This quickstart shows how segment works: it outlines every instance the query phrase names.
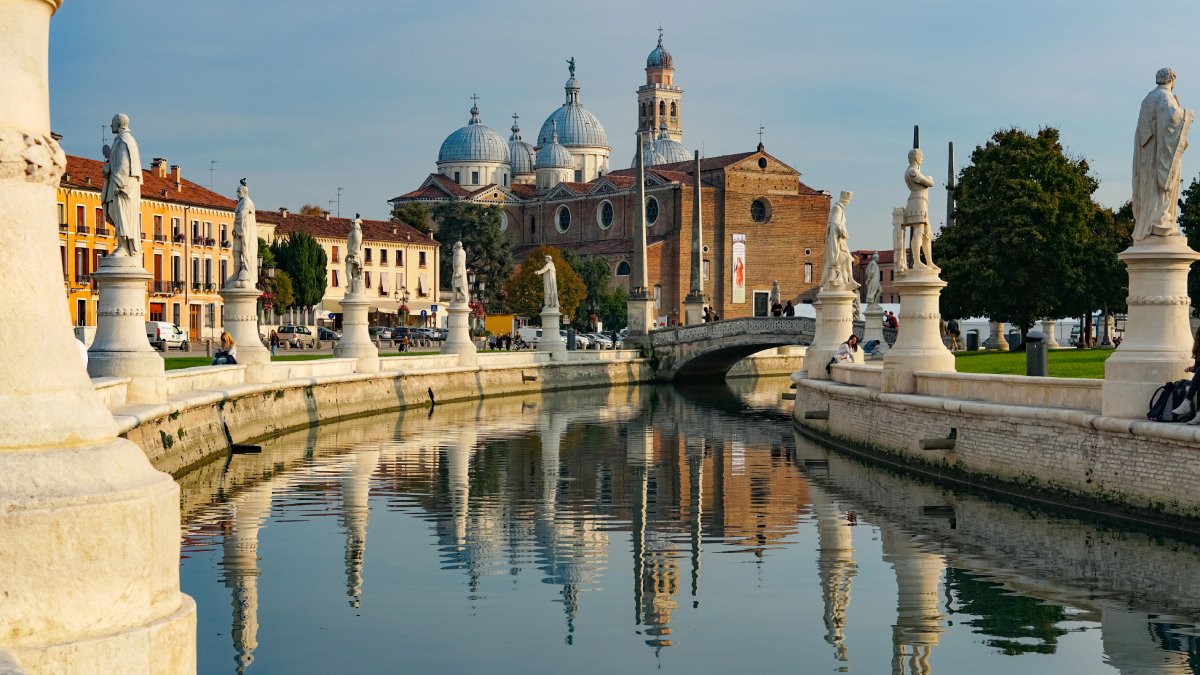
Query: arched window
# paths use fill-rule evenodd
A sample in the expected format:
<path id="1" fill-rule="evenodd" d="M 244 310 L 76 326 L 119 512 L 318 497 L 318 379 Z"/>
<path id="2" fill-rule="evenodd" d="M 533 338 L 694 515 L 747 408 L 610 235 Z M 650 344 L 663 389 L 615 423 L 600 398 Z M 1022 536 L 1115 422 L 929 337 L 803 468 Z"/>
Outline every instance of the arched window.
<path id="1" fill-rule="evenodd" d="M 530 223 L 530 235 L 536 235 L 536 216 L 531 216 Z"/>
<path id="2" fill-rule="evenodd" d="M 625 261 L 620 261 L 617 265 L 615 275 L 618 276 L 629 276 L 631 272 L 629 263 Z"/>
<path id="3" fill-rule="evenodd" d="M 677 115 L 677 107 L 675 102 L 672 102 L 670 106 L 670 116 L 672 117 L 676 117 Z"/>
<path id="4" fill-rule="evenodd" d="M 560 205 L 556 213 L 556 228 L 561 233 L 565 233 L 568 231 L 571 224 L 571 214 L 569 208 L 565 205 Z"/>
<path id="5" fill-rule="evenodd" d="M 659 101 L 659 116 L 666 116 L 666 108 L 665 101 Z"/>
<path id="6" fill-rule="evenodd" d="M 612 204 L 609 200 L 604 200 L 597 209 L 596 217 L 597 223 L 601 229 L 608 230 L 611 226 L 614 219 L 614 208 Z"/>

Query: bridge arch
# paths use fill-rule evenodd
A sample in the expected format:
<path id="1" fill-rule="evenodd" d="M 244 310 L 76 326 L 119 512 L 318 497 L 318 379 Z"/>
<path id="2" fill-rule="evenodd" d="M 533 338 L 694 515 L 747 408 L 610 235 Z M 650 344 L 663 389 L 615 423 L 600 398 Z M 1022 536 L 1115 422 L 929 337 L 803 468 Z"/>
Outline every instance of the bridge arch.
<path id="1" fill-rule="evenodd" d="M 659 364 L 657 378 L 665 380 L 721 380 L 734 364 L 753 353 L 776 347 L 795 345 L 810 345 L 815 331 L 815 319 L 808 317 L 746 317 L 691 326 L 675 327 L 653 331 L 650 335 L 652 348 Z"/>

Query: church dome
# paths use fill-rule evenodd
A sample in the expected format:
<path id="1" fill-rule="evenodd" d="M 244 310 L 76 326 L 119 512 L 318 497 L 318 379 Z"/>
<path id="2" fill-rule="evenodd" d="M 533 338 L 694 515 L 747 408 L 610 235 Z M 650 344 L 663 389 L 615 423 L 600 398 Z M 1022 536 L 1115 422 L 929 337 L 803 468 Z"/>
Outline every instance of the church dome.
<path id="1" fill-rule="evenodd" d="M 606 133 L 598 118 L 579 103 L 580 86 L 573 73 L 574 66 L 572 64 L 572 75 L 565 85 L 566 99 L 563 105 L 546 119 L 539 132 L 537 146 L 543 146 L 550 140 L 552 123 L 557 125 L 559 142 L 566 146 L 585 146 L 608 147 Z"/>
<path id="2" fill-rule="evenodd" d="M 652 166 L 668 163 L 663 155 L 656 150 L 654 142 L 647 141 L 642 144 L 642 155 L 644 166 L 648 168 Z M 636 154 L 631 164 L 631 168 L 637 168 L 637 157 Z"/>
<path id="3" fill-rule="evenodd" d="M 472 106 L 471 117 L 468 125 L 456 130 L 444 140 L 439 150 L 438 161 L 484 161 L 509 162 L 509 147 L 502 135 L 481 123 L 478 106 Z"/>
<path id="4" fill-rule="evenodd" d="M 660 69 L 673 69 L 673 56 L 662 46 L 662 32 L 660 28 L 660 32 L 656 48 L 648 55 L 646 65 L 647 69 L 655 68 Z"/>
<path id="5" fill-rule="evenodd" d="M 550 137 L 547 143 L 542 144 L 536 155 L 536 168 L 573 168 L 573 159 L 570 153 L 563 145 L 559 143 L 556 125 L 552 120 Z"/>
<path id="6" fill-rule="evenodd" d="M 659 136 L 653 143 L 653 152 L 662 157 L 662 163 L 672 163 L 688 161 L 694 157 L 682 143 L 672 140 L 668 135 L 665 126 L 661 130 Z"/>
<path id="7" fill-rule="evenodd" d="M 533 173 L 535 168 L 535 152 L 533 146 L 522 140 L 519 127 L 516 121 L 518 117 L 514 114 L 514 123 L 511 129 L 512 135 L 508 142 L 510 161 L 514 175 Z"/>

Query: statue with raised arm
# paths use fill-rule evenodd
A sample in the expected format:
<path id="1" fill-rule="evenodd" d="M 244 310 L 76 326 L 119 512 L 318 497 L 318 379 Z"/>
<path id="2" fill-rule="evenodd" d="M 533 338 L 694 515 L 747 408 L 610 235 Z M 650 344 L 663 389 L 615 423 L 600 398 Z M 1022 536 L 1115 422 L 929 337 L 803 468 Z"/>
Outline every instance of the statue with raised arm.
<path id="1" fill-rule="evenodd" d="M 938 269 L 933 264 L 931 253 L 932 235 L 928 213 L 928 190 L 936 183 L 932 177 L 922 174 L 920 169 L 923 159 L 922 151 L 918 148 L 913 148 L 908 154 L 908 167 L 905 173 L 905 182 L 910 192 L 904 211 L 902 225 L 911 229 L 912 269 L 929 268 Z"/>
<path id="2" fill-rule="evenodd" d="M 345 271 L 348 287 L 348 293 L 362 293 L 364 272 L 361 257 L 362 235 L 361 225 L 362 221 L 357 212 L 348 233 L 345 262 Z"/>
<path id="3" fill-rule="evenodd" d="M 237 191 L 238 200 L 234 213 L 232 251 L 234 268 L 230 285 L 240 288 L 253 288 L 257 282 L 257 268 L 258 244 L 255 207 L 253 202 L 249 197 L 246 179 L 242 178 Z"/>
<path id="4" fill-rule="evenodd" d="M 545 255 L 545 265 L 534 273 L 543 277 L 544 293 L 543 308 L 558 308 L 559 304 L 557 287 L 556 270 L 554 263 L 550 255 Z"/>
<path id="5" fill-rule="evenodd" d="M 879 257 L 878 251 L 872 255 L 865 272 L 866 290 L 866 302 L 869 307 L 877 307 L 881 304 L 882 296 L 881 273 L 878 263 Z"/>
<path id="6" fill-rule="evenodd" d="M 102 150 L 106 160 L 103 169 L 105 180 L 102 193 L 105 221 L 112 224 L 116 231 L 117 243 L 112 256 L 132 256 L 140 253 L 141 231 L 139 220 L 141 193 L 143 178 L 138 146 L 129 129 L 129 117 L 119 112 L 112 118 L 111 129 L 115 137 L 112 146 L 105 145 Z"/>
<path id="7" fill-rule="evenodd" d="M 1170 236 L 1181 235 L 1177 225 L 1177 211 L 1180 192 L 1180 167 L 1182 154 L 1187 147 L 1187 134 L 1193 119 L 1193 111 L 1182 108 L 1174 91 L 1176 75 L 1172 68 L 1163 68 L 1156 72 L 1157 87 L 1144 98 L 1141 104 L 1135 137 L 1132 202 L 1135 221 L 1133 239 L 1136 243 L 1150 236 Z"/>
<path id="8" fill-rule="evenodd" d="M 452 302 L 466 302 L 468 298 L 468 283 L 466 265 L 466 255 L 460 240 L 453 245 L 452 252 Z"/>
<path id="9" fill-rule="evenodd" d="M 574 57 L 570 57 L 567 61 L 569 68 L 570 77 L 574 78 L 575 74 L 575 70 L 576 66 Z"/>
<path id="10" fill-rule="evenodd" d="M 853 278 L 853 259 L 848 246 L 848 237 L 845 222 L 845 208 L 851 200 L 853 193 L 849 191 L 842 191 L 838 201 L 831 206 L 826 229 L 824 254 L 825 264 L 822 279 L 822 288 L 832 290 L 855 290 L 860 286 Z"/>

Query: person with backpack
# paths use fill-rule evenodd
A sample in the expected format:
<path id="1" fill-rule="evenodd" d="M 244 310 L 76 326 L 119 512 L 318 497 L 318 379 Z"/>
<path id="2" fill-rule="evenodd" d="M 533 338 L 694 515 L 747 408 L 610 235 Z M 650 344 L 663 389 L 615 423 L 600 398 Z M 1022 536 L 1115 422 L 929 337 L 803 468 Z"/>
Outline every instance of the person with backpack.
<path id="1" fill-rule="evenodd" d="M 1197 393 L 1200 388 L 1200 326 L 1194 336 L 1192 351 L 1193 364 L 1184 370 L 1193 374 L 1190 382 L 1186 388 L 1185 399 L 1171 411 L 1176 420 L 1191 415 L 1191 419 L 1186 423 L 1190 425 L 1200 425 L 1200 415 L 1195 414 L 1195 401 Z"/>
<path id="2" fill-rule="evenodd" d="M 957 351 L 961 349 L 959 340 L 960 334 L 960 327 L 957 319 L 951 319 L 948 323 L 948 332 L 950 340 L 950 351 Z"/>

